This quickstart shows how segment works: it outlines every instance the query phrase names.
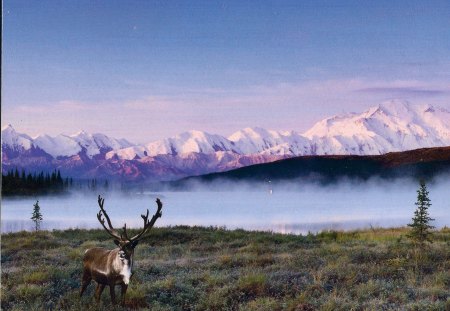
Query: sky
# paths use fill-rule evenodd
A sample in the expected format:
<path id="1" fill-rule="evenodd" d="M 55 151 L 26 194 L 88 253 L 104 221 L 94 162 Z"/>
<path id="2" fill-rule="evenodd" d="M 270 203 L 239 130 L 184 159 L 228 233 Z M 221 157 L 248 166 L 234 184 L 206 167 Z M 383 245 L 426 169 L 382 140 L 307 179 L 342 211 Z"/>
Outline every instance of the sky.
<path id="1" fill-rule="evenodd" d="M 125 138 L 136 143 L 145 143 L 194 129 L 227 136 L 243 128 L 256 126 L 277 130 L 307 131 L 316 121 L 337 114 L 360 112 L 389 99 L 405 99 L 414 104 L 427 103 L 450 109 L 450 1 L 323 1 L 317 0 L 285 1 L 46 1 L 3 0 L 2 54 L 2 127 L 10 123 L 17 131 L 29 134 L 72 134 L 81 130 L 93 133 L 100 132 L 116 138 Z"/>

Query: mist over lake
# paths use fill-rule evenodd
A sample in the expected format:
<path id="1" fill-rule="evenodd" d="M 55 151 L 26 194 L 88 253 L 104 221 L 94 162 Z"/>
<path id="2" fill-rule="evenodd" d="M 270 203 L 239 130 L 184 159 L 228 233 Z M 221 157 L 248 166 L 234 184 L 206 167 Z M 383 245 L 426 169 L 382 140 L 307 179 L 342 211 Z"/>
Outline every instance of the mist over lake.
<path id="1" fill-rule="evenodd" d="M 404 226 L 411 221 L 415 207 L 418 183 L 407 180 L 389 181 L 372 181 L 360 183 L 346 182 L 330 186 L 323 186 L 294 183 L 269 182 L 253 183 L 216 184 L 212 186 L 197 185 L 190 187 L 188 191 L 162 191 L 158 192 L 142 191 L 132 191 L 125 193 L 114 191 L 101 193 L 91 192 L 73 192 L 65 196 L 53 196 L 2 198 L 2 233 L 34 229 L 30 219 L 33 205 L 38 198 L 43 218 L 41 228 L 45 230 L 75 228 L 101 228 L 96 216 L 98 210 L 97 197 L 100 193 L 105 199 L 105 207 L 115 227 L 122 227 L 125 222 L 128 227 L 142 227 L 141 215 L 148 208 L 151 215 L 156 211 L 155 199 L 159 197 L 164 203 L 162 218 L 158 221 L 157 226 L 195 225 L 202 226 L 219 226 L 231 229 L 240 228 L 248 230 L 260 230 L 277 232 L 302 234 L 326 230 L 347 230 L 361 228 Z M 436 219 L 433 224 L 438 228 L 450 225 L 450 204 L 448 200 L 450 178 L 443 178 L 427 185 L 432 205 L 429 211 L 432 218 Z"/>

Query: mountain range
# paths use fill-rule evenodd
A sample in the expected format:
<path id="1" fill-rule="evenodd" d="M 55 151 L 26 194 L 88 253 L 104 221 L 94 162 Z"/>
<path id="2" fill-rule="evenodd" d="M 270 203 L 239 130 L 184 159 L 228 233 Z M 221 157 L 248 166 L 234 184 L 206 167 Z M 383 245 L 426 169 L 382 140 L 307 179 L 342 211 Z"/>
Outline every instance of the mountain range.
<path id="1" fill-rule="evenodd" d="M 371 108 L 362 113 L 353 113 L 327 118 L 317 123 L 302 135 L 293 131 L 281 132 L 257 128 L 246 128 L 226 137 L 195 130 L 183 133 L 173 137 L 144 144 L 134 144 L 124 139 L 111 138 L 103 134 L 90 134 L 83 131 L 73 135 L 59 135 L 55 137 L 44 135 L 33 137 L 16 131 L 10 124 L 2 129 L 2 172 L 16 168 L 34 171 L 59 169 L 63 175 L 78 178 L 102 178 L 126 180 L 142 180 L 151 181 L 174 180 L 190 176 L 230 170 L 251 165 L 300 156 L 329 155 L 376 155 L 423 148 L 450 146 L 450 111 L 426 104 L 416 106 L 404 100 L 392 100 Z"/>

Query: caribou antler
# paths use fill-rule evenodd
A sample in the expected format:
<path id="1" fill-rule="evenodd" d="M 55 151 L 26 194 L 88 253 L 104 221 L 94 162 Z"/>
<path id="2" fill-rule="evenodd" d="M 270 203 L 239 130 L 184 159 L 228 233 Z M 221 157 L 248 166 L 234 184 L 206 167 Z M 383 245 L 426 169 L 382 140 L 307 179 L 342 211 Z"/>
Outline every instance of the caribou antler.
<path id="1" fill-rule="evenodd" d="M 151 228 L 153 227 L 157 219 L 161 217 L 162 216 L 162 212 L 161 212 L 163 204 L 162 203 L 158 197 L 156 200 L 157 206 L 157 210 L 155 214 L 154 214 L 149 222 L 148 218 L 149 214 L 149 210 L 147 208 L 147 211 L 146 215 L 141 215 L 144 221 L 144 226 L 141 232 L 130 239 L 130 241 L 135 241 L 139 240 L 141 236 Z"/>
<path id="2" fill-rule="evenodd" d="M 103 206 L 104 204 L 104 200 L 99 194 L 98 199 L 98 203 L 100 210 L 97 215 L 99 221 L 103 227 L 110 235 L 116 239 L 121 240 L 136 241 L 140 239 L 142 235 L 150 229 L 155 224 L 156 220 L 162 216 L 161 209 L 162 211 L 162 203 L 159 198 L 156 199 L 157 207 L 157 211 L 153 216 L 150 221 L 148 220 L 149 212 L 148 208 L 146 215 L 141 215 L 144 221 L 144 226 L 141 232 L 136 235 L 130 239 L 128 236 L 127 231 L 126 223 L 124 224 L 123 228 L 123 234 L 118 232 L 117 230 L 113 228 L 111 221 Z M 105 224 L 105 218 L 108 224 L 108 228 Z"/>
<path id="3" fill-rule="evenodd" d="M 117 232 L 113 227 L 111 223 L 110 219 L 103 207 L 104 203 L 104 200 L 99 194 L 98 199 L 98 204 L 100 208 L 100 210 L 97 215 L 97 217 L 99 221 L 107 232 L 114 238 L 119 240 L 123 240 L 122 235 Z M 107 224 L 108 222 L 109 230 L 105 225 L 105 220 L 106 218 Z M 106 217 L 104 218 L 102 216 Z"/>

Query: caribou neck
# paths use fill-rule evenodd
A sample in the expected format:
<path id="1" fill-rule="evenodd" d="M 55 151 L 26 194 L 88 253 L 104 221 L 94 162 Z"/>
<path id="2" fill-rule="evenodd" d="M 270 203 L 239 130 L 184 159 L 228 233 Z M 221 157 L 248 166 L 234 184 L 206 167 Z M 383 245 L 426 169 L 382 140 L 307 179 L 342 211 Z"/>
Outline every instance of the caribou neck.
<path id="1" fill-rule="evenodd" d="M 122 276 L 123 280 L 124 283 L 128 285 L 129 282 L 132 274 L 132 270 L 134 262 L 134 251 L 128 254 L 123 250 L 119 248 L 116 248 L 113 263 L 114 272 L 117 274 Z"/>

